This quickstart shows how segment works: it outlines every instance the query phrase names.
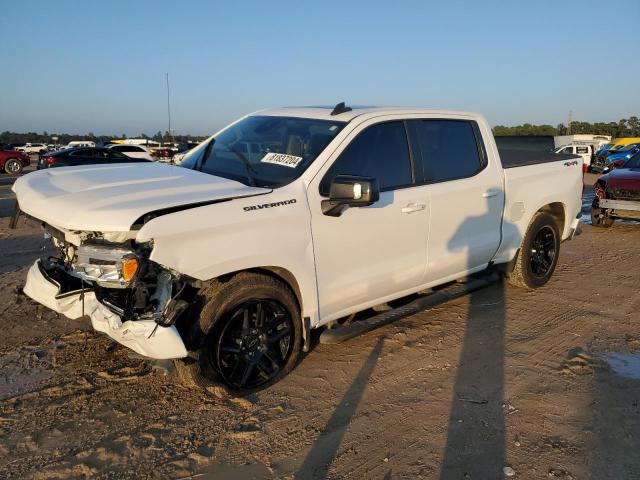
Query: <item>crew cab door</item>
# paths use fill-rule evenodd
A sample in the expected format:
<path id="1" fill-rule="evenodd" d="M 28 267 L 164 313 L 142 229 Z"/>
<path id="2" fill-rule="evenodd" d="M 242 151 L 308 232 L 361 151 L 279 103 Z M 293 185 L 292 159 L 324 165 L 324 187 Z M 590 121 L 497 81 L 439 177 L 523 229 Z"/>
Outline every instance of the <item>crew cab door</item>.
<path id="1" fill-rule="evenodd" d="M 401 120 L 385 121 L 375 119 L 365 122 L 353 131 L 331 156 L 309 185 L 308 194 L 312 216 L 312 231 L 321 321 L 326 322 L 399 296 L 421 284 L 424 277 L 426 262 L 429 210 L 425 186 L 415 186 L 412 154 L 409 147 L 405 122 Z M 380 187 L 380 199 L 371 206 L 347 208 L 339 217 L 322 214 L 321 201 L 327 199 L 331 182 L 337 175 L 353 175 L 376 178 Z"/>
<path id="2" fill-rule="evenodd" d="M 428 186 L 429 203 L 431 213 L 428 246 L 428 264 L 425 278 L 427 283 L 449 280 L 486 267 L 495 254 L 500 244 L 504 198 L 502 173 L 496 161 L 489 161 L 479 126 L 475 121 L 442 119 L 433 118 L 411 121 L 411 130 L 415 135 L 424 174 L 424 181 Z"/>

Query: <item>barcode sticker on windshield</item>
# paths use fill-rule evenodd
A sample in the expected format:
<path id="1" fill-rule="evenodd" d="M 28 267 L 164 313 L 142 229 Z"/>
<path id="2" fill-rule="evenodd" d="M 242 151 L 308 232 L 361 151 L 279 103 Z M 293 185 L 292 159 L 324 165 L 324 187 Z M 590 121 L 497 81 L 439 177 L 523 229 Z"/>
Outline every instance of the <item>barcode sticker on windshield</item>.
<path id="1" fill-rule="evenodd" d="M 302 159 L 301 157 L 285 154 L 270 152 L 265 155 L 261 160 L 262 163 L 269 163 L 284 166 L 291 168 L 296 168 Z"/>

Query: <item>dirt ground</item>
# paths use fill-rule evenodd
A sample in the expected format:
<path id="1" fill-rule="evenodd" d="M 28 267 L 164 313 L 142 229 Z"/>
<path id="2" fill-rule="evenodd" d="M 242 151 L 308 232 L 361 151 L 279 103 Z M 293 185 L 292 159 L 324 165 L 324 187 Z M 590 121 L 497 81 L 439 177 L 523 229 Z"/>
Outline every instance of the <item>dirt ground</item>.
<path id="1" fill-rule="evenodd" d="M 70 321 L 38 306 L 17 293 L 29 266 L 39 255 L 44 244 L 39 230 L 23 225 L 17 230 L 8 230 L 9 215 L 14 204 L 5 175 L 0 184 L 0 478 L 222 478 L 226 479 L 319 478 L 499 479 L 513 473 L 516 479 L 640 479 L 640 281 L 640 225 L 617 223 L 608 231 L 584 224 L 582 234 L 564 245 L 554 280 L 535 292 L 498 284 L 458 300 L 402 320 L 339 345 L 316 345 L 289 377 L 270 389 L 245 399 L 224 400 L 182 387 L 165 363 L 151 364 L 121 347 L 110 349 L 108 338 L 91 330 L 88 321 Z"/>

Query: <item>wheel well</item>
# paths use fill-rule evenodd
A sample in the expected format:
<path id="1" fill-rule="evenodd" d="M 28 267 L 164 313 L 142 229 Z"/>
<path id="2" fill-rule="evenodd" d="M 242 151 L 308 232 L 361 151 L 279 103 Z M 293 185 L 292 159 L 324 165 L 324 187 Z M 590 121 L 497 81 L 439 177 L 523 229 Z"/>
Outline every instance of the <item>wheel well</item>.
<path id="1" fill-rule="evenodd" d="M 565 209 L 563 203 L 556 202 L 546 205 L 537 211 L 548 213 L 552 215 L 555 218 L 557 226 L 561 236 L 563 235 L 565 224 Z"/>
<path id="2" fill-rule="evenodd" d="M 273 277 L 285 283 L 295 295 L 302 312 L 303 304 L 303 300 L 300 287 L 294 275 L 288 270 L 282 267 L 268 266 L 262 266 L 249 269 L 232 272 L 222 275 L 219 279 L 223 281 L 229 279 L 235 275 L 244 271 L 259 273 Z"/>

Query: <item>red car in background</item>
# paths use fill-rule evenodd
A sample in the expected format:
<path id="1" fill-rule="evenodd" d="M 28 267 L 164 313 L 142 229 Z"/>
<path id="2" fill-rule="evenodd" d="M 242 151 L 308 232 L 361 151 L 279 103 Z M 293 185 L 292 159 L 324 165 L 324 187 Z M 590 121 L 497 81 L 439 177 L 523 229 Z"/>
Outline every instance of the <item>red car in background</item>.
<path id="1" fill-rule="evenodd" d="M 12 175 L 16 175 L 22 172 L 23 168 L 30 164 L 30 157 L 26 153 L 13 150 L 5 150 L 4 148 L 0 148 L 0 172 L 6 173 Z"/>
<path id="2" fill-rule="evenodd" d="M 606 228 L 611 226 L 616 219 L 640 219 L 640 152 L 625 162 L 618 163 L 614 162 L 616 168 L 598 179 L 594 186 L 596 196 L 593 202 L 591 213 L 592 225 Z"/>

